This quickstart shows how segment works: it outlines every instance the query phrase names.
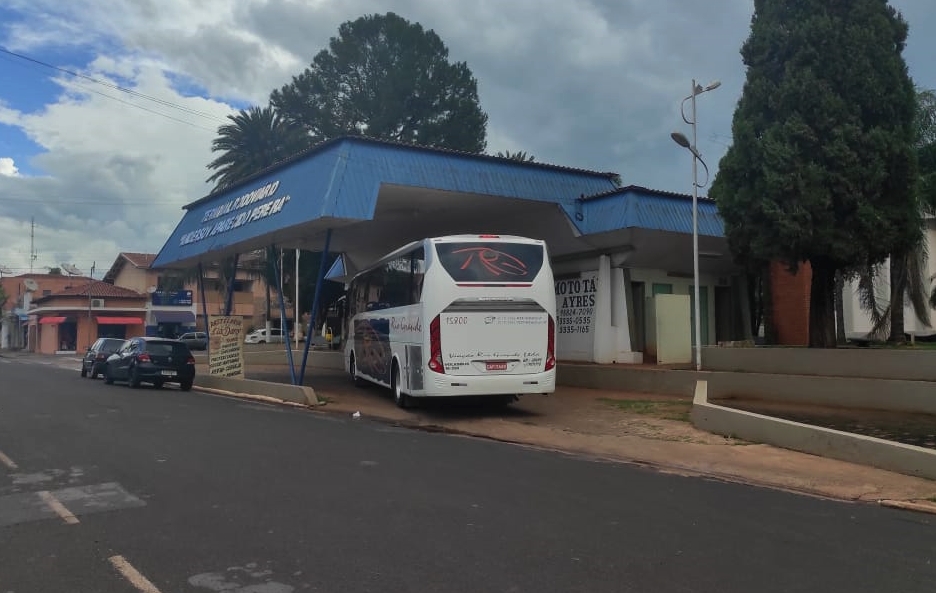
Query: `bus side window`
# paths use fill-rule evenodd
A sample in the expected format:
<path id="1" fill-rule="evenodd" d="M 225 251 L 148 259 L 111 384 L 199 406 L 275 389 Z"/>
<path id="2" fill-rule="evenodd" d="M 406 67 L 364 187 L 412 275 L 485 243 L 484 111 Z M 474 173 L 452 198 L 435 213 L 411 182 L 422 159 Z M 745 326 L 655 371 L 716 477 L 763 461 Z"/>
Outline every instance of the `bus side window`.
<path id="1" fill-rule="evenodd" d="M 410 261 L 410 304 L 415 304 L 420 302 L 425 270 L 425 249 L 421 247 L 413 252 Z"/>

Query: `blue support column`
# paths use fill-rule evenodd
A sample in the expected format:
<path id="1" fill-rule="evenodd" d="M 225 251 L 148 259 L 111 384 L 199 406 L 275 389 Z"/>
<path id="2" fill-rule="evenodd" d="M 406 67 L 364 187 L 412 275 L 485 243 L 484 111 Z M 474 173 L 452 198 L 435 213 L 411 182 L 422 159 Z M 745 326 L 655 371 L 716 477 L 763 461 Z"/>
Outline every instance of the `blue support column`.
<path id="1" fill-rule="evenodd" d="M 239 254 L 235 254 L 234 257 L 232 266 L 233 268 L 231 277 L 228 285 L 224 311 L 225 316 L 230 316 L 231 314 L 234 289 L 239 261 Z"/>
<path id="2" fill-rule="evenodd" d="M 202 263 L 198 262 L 198 288 L 200 295 L 205 326 L 206 341 L 208 344 L 205 349 L 210 349 L 210 343 L 209 322 L 205 289 L 204 276 Z"/>
<path id="3" fill-rule="evenodd" d="M 326 233 L 325 243 L 323 252 L 321 256 L 320 265 L 313 300 L 308 328 L 306 336 L 303 355 L 299 377 L 299 385 L 304 384 L 304 376 L 311 343 L 315 329 L 315 316 L 318 309 L 322 287 L 326 271 L 326 265 L 330 247 L 330 241 L 333 230 L 329 228 Z"/>
<path id="4" fill-rule="evenodd" d="M 298 384 L 288 327 L 281 328 L 284 339 L 284 343 L 286 350 L 289 364 L 291 381 L 293 385 Z M 277 258 L 274 265 L 276 280 L 276 290 L 278 297 L 282 319 L 286 320 L 285 303 L 284 298 L 281 288 L 282 270 L 280 264 L 281 260 Z M 275 245 L 273 247 L 275 252 Z"/>

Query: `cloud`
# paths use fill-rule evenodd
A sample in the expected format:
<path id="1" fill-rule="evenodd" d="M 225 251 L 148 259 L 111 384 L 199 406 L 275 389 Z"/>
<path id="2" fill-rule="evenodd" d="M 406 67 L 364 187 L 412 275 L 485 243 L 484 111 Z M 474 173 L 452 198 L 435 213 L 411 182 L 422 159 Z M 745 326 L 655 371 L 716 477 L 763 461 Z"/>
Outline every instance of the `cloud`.
<path id="1" fill-rule="evenodd" d="M 18 168 L 15 166 L 14 159 L 7 157 L 0 157 L 0 176 L 13 177 L 18 177 L 19 173 Z"/>
<path id="2" fill-rule="evenodd" d="M 31 114 L 7 108 L 0 112 L 0 120 L 15 125 L 45 151 L 31 159 L 30 166 L 41 174 L 25 177 L 0 177 L 0 217 L 9 232 L 1 230 L 0 263 L 21 270 L 29 266 L 28 221 L 36 221 L 35 245 L 41 265 L 50 266 L 66 260 L 88 269 L 93 261 L 108 267 L 119 251 L 157 251 L 181 216 L 181 206 L 209 192 L 206 164 L 211 159 L 210 144 L 218 127 L 232 111 L 231 107 L 215 100 L 183 96 L 173 89 L 166 72 L 152 61 L 109 58 L 96 61 L 85 72 L 94 79 L 116 81 L 117 77 L 132 90 L 186 109 L 182 111 L 85 82 L 76 83 L 73 79 L 58 79 L 62 92 L 54 102 Z M 151 112 L 166 114 L 176 119 L 168 119 Z"/>

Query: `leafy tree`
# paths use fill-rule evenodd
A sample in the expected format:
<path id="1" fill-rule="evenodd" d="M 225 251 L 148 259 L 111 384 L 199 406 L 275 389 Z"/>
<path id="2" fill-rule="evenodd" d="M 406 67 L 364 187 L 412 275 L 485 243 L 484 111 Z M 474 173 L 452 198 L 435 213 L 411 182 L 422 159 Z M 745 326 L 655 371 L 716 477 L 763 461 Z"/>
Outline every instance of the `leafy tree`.
<path id="1" fill-rule="evenodd" d="M 8 295 L 6 294 L 2 285 L 0 285 L 0 314 L 1 316 L 3 311 L 4 305 L 5 305 L 8 298 Z"/>
<path id="2" fill-rule="evenodd" d="M 271 103 L 286 119 L 299 125 L 313 138 L 319 141 L 343 135 L 357 135 L 481 154 L 485 150 L 487 116 L 480 108 L 476 81 L 465 62 L 451 63 L 448 59 L 448 49 L 435 32 L 389 12 L 361 17 L 340 25 L 338 36 L 330 39 L 329 47 L 316 55 L 310 66 L 286 85 L 271 94 Z"/>
<path id="3" fill-rule="evenodd" d="M 930 307 L 936 305 L 936 291 L 930 293 L 929 285 L 932 279 L 926 276 L 927 245 L 924 233 L 925 225 L 924 216 L 936 214 L 936 94 L 931 90 L 918 89 L 916 93 L 915 146 L 919 167 L 919 179 L 915 189 L 918 206 L 921 210 L 920 231 L 917 242 L 905 251 L 892 254 L 888 263 L 889 279 L 887 300 L 882 303 L 878 298 L 878 290 L 884 266 L 878 265 L 867 266 L 858 272 L 858 292 L 863 309 L 870 314 L 872 322 L 871 337 L 888 337 L 889 341 L 899 343 L 905 341 L 904 301 L 909 302 L 918 320 L 925 326 L 930 326 Z"/>
<path id="4" fill-rule="evenodd" d="M 218 127 L 218 136 L 212 141 L 212 151 L 222 153 L 206 166 L 215 171 L 206 181 L 215 183 L 215 190 L 220 190 L 291 156 L 309 146 L 310 142 L 301 129 L 289 123 L 271 107 L 253 107 L 228 116 L 231 123 Z"/>
<path id="5" fill-rule="evenodd" d="M 883 0 L 854 0 L 850 2 L 756 0 L 750 35 L 740 50 L 748 75 L 733 119 L 733 144 L 722 159 L 710 193 L 717 201 L 732 251 L 742 263 L 759 260 L 780 260 L 794 268 L 808 261 L 812 271 L 809 324 L 809 346 L 835 347 L 834 297 L 836 272 L 881 262 L 891 253 L 903 253 L 918 240 L 920 211 L 912 190 L 917 165 L 913 149 L 915 101 L 914 90 L 902 55 L 908 30 L 905 20 Z"/>
<path id="6" fill-rule="evenodd" d="M 497 157 L 524 162 L 534 162 L 536 158 L 532 155 L 528 155 L 525 151 L 519 151 L 511 153 L 510 151 L 498 151 L 496 155 Z"/>

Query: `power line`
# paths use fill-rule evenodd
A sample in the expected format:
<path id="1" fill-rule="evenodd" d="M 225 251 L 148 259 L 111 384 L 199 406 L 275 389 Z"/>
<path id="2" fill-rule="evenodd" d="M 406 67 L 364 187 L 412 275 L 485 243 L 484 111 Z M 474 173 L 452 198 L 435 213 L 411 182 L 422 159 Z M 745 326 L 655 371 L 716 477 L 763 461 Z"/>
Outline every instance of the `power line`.
<path id="1" fill-rule="evenodd" d="M 54 70 L 129 94 L 129 95 L 144 99 L 200 117 L 212 120 L 223 124 L 228 121 L 211 114 L 187 107 L 162 99 L 157 98 L 128 88 L 117 85 L 86 75 L 63 68 L 54 65 L 4 48 L 0 48 L 0 53 L 15 57 L 22 60 Z"/>

